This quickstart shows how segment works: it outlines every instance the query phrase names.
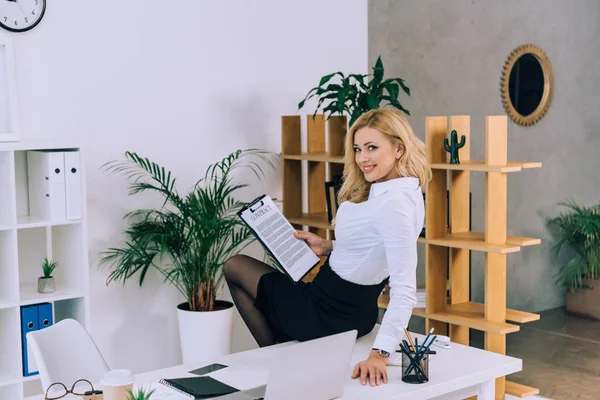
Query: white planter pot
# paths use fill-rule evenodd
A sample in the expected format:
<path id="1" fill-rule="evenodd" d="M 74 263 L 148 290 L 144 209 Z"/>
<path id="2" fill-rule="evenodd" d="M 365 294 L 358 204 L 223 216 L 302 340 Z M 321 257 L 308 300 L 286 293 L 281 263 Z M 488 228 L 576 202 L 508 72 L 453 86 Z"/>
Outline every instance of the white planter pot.
<path id="1" fill-rule="evenodd" d="M 232 345 L 233 304 L 227 301 L 217 300 L 215 304 L 215 310 L 211 311 L 189 312 L 187 303 L 178 304 L 177 309 L 180 341 L 182 356 L 182 360 L 184 364 L 195 364 L 231 353 Z"/>

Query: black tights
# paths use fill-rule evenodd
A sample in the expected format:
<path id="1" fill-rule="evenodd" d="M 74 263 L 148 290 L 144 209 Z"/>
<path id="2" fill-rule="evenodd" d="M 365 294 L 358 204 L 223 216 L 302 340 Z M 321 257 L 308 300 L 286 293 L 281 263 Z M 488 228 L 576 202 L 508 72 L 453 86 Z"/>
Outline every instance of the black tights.
<path id="1" fill-rule="evenodd" d="M 275 271 L 274 268 L 254 258 L 243 255 L 236 255 L 227 260 L 224 266 L 224 276 L 229 288 L 233 300 L 242 318 L 260 347 L 272 345 L 276 343 L 276 339 L 265 317 L 253 304 L 256 298 L 258 285 L 260 279 L 264 274 Z"/>

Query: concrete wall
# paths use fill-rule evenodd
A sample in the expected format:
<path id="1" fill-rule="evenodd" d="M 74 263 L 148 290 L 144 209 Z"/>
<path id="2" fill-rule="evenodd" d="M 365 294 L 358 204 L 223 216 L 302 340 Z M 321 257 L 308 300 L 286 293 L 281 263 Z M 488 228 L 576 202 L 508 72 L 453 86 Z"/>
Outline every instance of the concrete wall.
<path id="1" fill-rule="evenodd" d="M 508 155 L 510 160 L 542 161 L 543 168 L 508 175 L 508 234 L 541 237 L 542 244 L 508 256 L 507 306 L 530 311 L 537 311 L 563 305 L 563 292 L 553 281 L 559 262 L 550 251 L 551 236 L 543 220 L 561 211 L 556 203 L 570 197 L 583 203 L 597 202 L 600 197 L 600 159 L 597 155 L 600 145 L 600 114 L 597 102 L 600 91 L 600 46 L 597 39 L 600 32 L 600 2 L 593 0 L 562 1 L 558 0 L 506 0 L 502 1 L 460 0 L 370 0 L 369 5 L 369 62 L 372 67 L 378 55 L 382 55 L 387 77 L 403 77 L 412 90 L 412 96 L 402 101 L 412 114 L 410 121 L 420 137 L 424 138 L 424 116 L 466 114 L 471 116 L 472 158 L 484 159 L 485 131 L 484 119 L 486 115 L 504 114 L 499 91 L 500 76 L 505 59 L 516 46 L 526 43 L 535 43 L 546 52 L 552 64 L 555 78 L 554 97 L 548 113 L 538 124 L 531 127 L 521 127 L 509 121 Z M 473 173 L 471 178 L 473 195 L 473 230 L 484 230 L 484 173 Z M 483 255 L 473 252 L 472 296 L 475 301 L 483 299 Z M 424 257 L 420 257 L 420 273 L 423 277 Z"/>

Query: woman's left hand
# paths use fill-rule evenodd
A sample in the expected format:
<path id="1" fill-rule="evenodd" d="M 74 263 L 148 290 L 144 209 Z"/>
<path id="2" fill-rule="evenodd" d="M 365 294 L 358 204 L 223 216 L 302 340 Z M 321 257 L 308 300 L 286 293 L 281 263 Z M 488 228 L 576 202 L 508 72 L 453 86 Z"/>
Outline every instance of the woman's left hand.
<path id="1" fill-rule="evenodd" d="M 375 351 L 372 351 L 367 360 L 357 363 L 354 369 L 352 376 L 353 379 L 360 377 L 361 383 L 362 385 L 366 385 L 368 376 L 371 386 L 377 386 L 388 382 L 386 366 L 387 360 Z"/>

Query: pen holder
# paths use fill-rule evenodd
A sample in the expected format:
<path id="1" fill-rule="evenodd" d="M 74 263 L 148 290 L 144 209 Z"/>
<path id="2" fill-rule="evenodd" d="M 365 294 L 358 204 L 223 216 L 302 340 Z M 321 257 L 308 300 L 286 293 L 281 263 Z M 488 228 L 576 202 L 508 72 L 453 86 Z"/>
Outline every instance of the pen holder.
<path id="1" fill-rule="evenodd" d="M 429 382 L 429 353 L 422 354 L 422 353 L 417 354 L 412 351 L 408 354 L 404 351 L 402 351 L 402 381 L 406 383 L 416 384 Z"/>

